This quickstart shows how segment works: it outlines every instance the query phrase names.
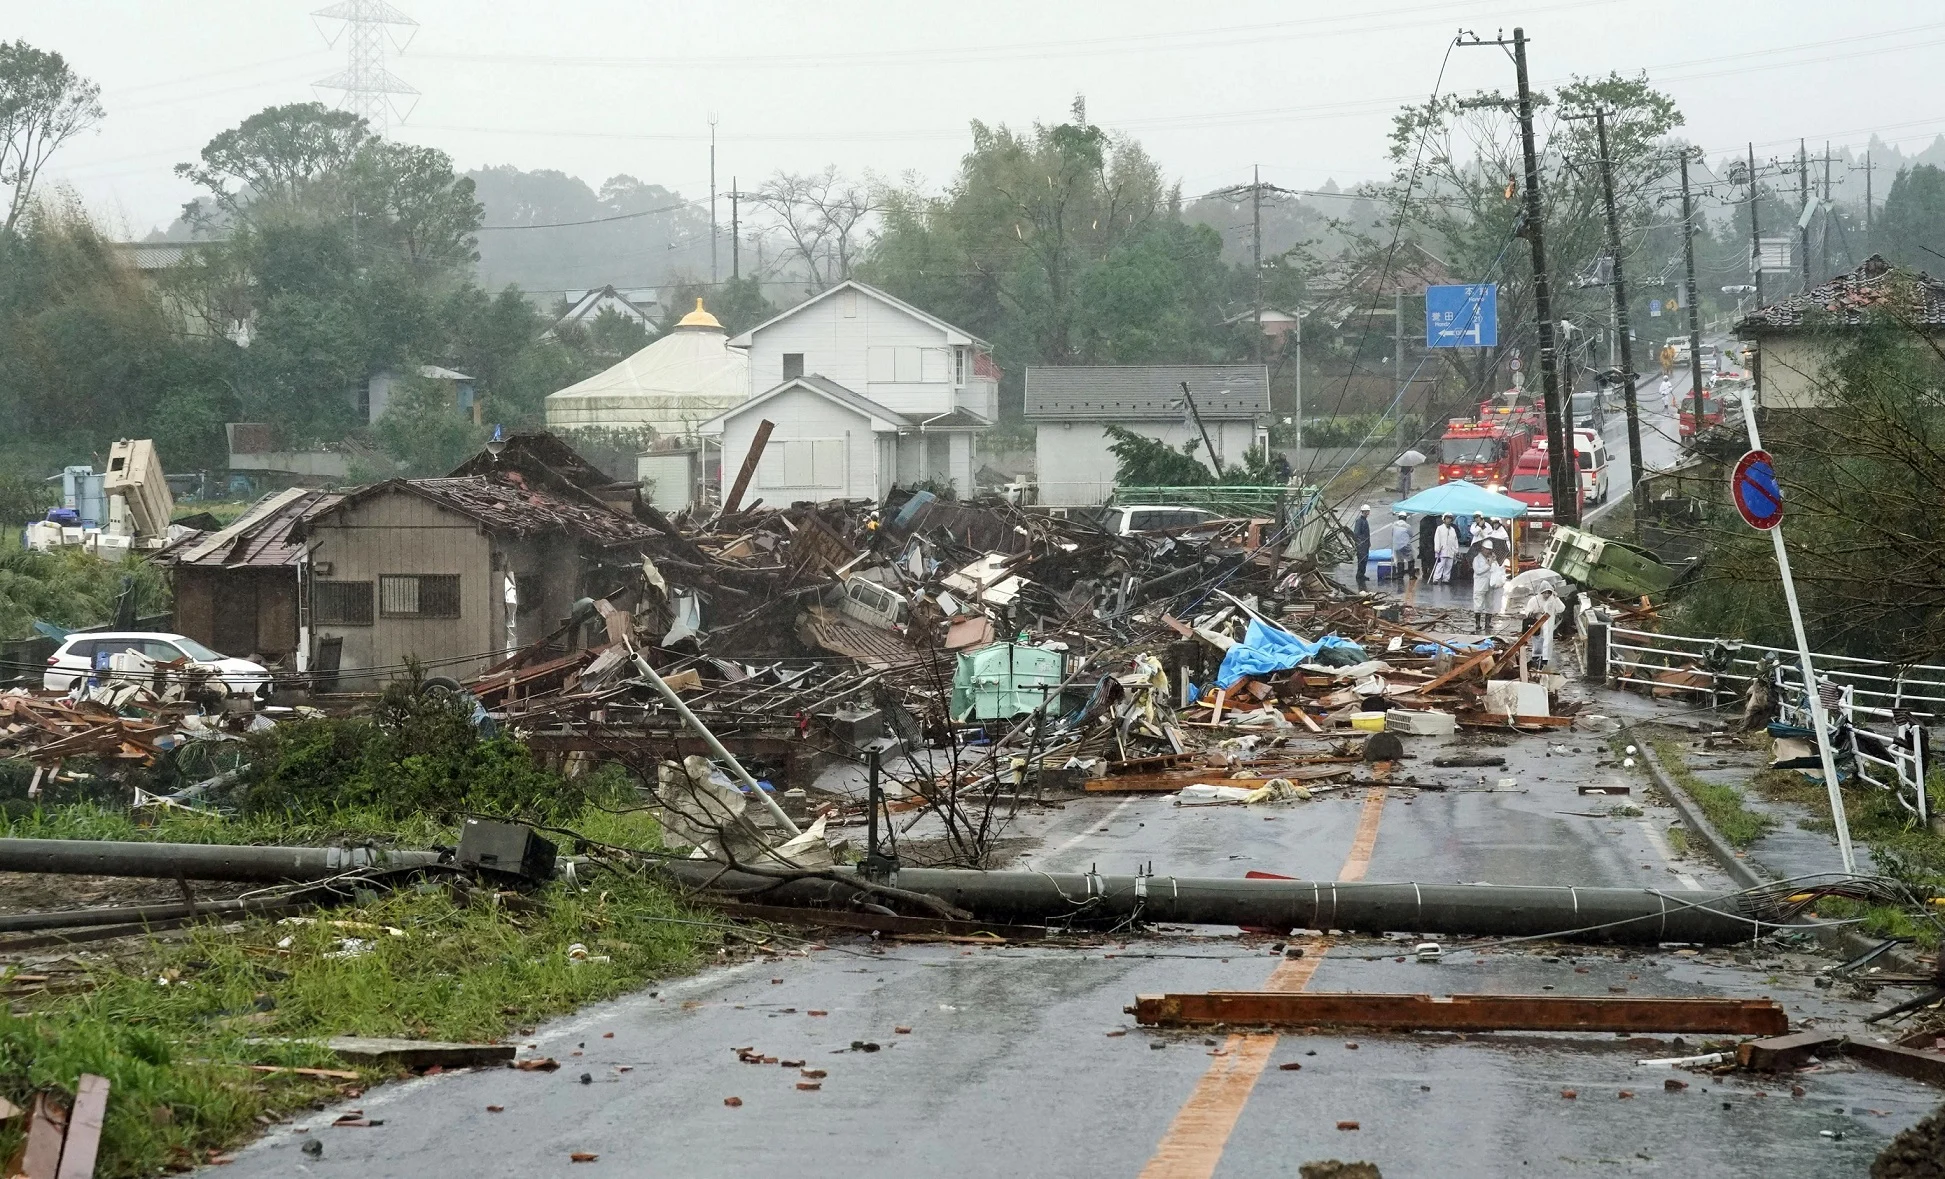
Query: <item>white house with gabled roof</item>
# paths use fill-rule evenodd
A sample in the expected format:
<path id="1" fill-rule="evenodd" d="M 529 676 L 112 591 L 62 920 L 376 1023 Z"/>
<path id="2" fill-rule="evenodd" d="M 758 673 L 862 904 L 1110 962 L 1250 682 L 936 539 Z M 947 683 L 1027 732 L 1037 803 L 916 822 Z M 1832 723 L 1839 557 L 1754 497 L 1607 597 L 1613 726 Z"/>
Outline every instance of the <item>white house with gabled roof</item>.
<path id="1" fill-rule="evenodd" d="M 961 494 L 972 493 L 978 436 L 996 421 L 999 372 L 984 341 L 881 290 L 849 279 L 728 340 L 729 347 L 747 351 L 751 398 L 699 426 L 699 433 L 721 437 L 724 479 L 733 479 L 762 419 L 775 426 L 745 503 L 758 496 L 776 507 L 797 500 L 882 497 L 896 484 L 949 483 Z"/>

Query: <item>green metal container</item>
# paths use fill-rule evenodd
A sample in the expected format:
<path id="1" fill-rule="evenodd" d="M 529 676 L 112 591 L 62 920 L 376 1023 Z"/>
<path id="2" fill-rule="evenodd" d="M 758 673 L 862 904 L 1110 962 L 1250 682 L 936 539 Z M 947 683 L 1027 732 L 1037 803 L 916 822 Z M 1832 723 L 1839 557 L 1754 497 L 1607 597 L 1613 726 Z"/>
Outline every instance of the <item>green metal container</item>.
<path id="1" fill-rule="evenodd" d="M 1543 557 L 1544 566 L 1589 590 L 1635 597 L 1665 595 L 1676 573 L 1650 551 L 1623 541 L 1602 538 L 1590 532 L 1563 526 L 1556 526 Z"/>
<path id="2" fill-rule="evenodd" d="M 1059 689 L 1064 676 L 1064 658 L 1061 652 L 1019 644 L 1001 643 L 959 654 L 953 683 L 952 714 L 957 721 L 1006 719 L 1035 711 Z"/>

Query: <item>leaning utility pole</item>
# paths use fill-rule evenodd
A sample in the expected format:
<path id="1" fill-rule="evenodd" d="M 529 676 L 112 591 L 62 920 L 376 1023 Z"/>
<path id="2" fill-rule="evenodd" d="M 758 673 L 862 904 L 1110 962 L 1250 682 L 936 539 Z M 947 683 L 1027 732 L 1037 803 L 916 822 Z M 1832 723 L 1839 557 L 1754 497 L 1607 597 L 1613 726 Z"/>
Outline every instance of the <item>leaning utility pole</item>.
<path id="1" fill-rule="evenodd" d="M 1694 420 L 1694 437 L 1698 438 L 1704 426 L 1704 387 L 1693 239 L 1695 231 L 1688 171 L 1688 149 L 1683 147 L 1680 159 L 1680 169 L 1682 193 L 1682 237 L 1685 272 L 1685 294 L 1691 349 L 1690 369 Z"/>
<path id="2" fill-rule="evenodd" d="M 1631 483 L 1638 513 L 1639 493 L 1643 476 L 1642 448 L 1637 406 L 1636 373 L 1634 367 L 1630 325 L 1619 229 L 1604 109 L 1597 109 L 1594 115 L 1600 152 L 1601 175 L 1612 270 L 1613 301 L 1620 352 L 1620 365 L 1624 391 Z"/>
<path id="3" fill-rule="evenodd" d="M 732 189 L 729 195 L 732 203 L 732 282 L 740 280 L 740 229 L 739 206 L 740 191 L 738 188 L 736 176 L 732 176 Z"/>
<path id="4" fill-rule="evenodd" d="M 1537 321 L 1538 347 L 1550 454 L 1549 479 L 1555 521 L 1570 526 L 1579 526 L 1578 470 L 1570 457 L 1573 453 L 1557 371 L 1551 297 L 1545 253 L 1539 170 L 1533 126 L 1533 113 L 1523 28 L 1516 27 L 1513 36 L 1525 181 L 1525 232 L 1531 248 Z"/>

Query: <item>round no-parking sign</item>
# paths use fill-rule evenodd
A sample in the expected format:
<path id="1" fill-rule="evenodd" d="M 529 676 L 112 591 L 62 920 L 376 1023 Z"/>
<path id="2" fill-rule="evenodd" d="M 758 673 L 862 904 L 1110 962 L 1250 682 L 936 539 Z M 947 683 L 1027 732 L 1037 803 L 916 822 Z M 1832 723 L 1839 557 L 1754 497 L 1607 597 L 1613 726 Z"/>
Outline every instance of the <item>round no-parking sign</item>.
<path id="1" fill-rule="evenodd" d="M 1773 529 L 1781 522 L 1783 515 L 1783 501 L 1770 454 L 1764 450 L 1757 449 L 1746 452 L 1736 465 L 1732 479 L 1732 497 L 1741 516 L 1752 527 L 1759 530 Z"/>

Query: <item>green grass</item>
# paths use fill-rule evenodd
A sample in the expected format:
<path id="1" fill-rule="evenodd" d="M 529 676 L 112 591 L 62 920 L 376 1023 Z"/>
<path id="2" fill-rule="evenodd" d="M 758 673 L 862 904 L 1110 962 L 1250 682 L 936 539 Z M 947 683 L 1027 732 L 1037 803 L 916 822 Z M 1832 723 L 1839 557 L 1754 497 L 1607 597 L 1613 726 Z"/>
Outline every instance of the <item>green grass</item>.
<path id="1" fill-rule="evenodd" d="M 376 897 L 359 906 L 319 912 L 314 923 L 285 925 L 263 917 L 232 926 L 197 925 L 180 941 L 155 940 L 120 962 L 95 961 L 91 991 L 27 998 L 19 1015 L 0 1010 L 0 1095 L 24 1107 L 38 1088 L 72 1093 L 80 1072 L 98 1073 L 112 1082 L 98 1175 L 130 1177 L 205 1159 L 208 1151 L 231 1148 L 260 1130 L 259 1116 L 285 1116 L 337 1095 L 336 1082 L 251 1073 L 243 1065 L 258 1063 L 344 1068 L 329 1052 L 311 1044 L 250 1045 L 248 1037 L 315 1038 L 346 1034 L 485 1041 L 693 966 L 710 935 L 667 890 L 636 873 L 583 872 L 580 891 L 557 883 L 537 894 L 535 908 L 462 903 L 459 895 L 436 883 Z M 376 833 L 380 818 L 351 812 L 287 824 L 172 816 L 147 829 L 101 808 L 76 806 L 32 814 L 7 825 L 12 835 L 296 843 L 336 834 Z M 589 838 L 640 846 L 654 834 L 650 819 L 590 810 L 583 818 Z M 455 831 L 429 824 L 406 842 L 453 842 Z M 0 1128 L 0 1159 L 19 1148 L 18 1120 Z M 573 963 L 567 948 L 578 941 L 610 963 Z M 332 959 L 348 936 L 367 940 L 368 952 Z M 332 920 L 398 928 L 405 936 L 330 925 Z"/>
<path id="2" fill-rule="evenodd" d="M 1655 737 L 1648 740 L 1661 764 L 1673 781 L 1693 799 L 1713 827 L 1734 847 L 1747 849 L 1776 825 L 1775 819 L 1747 809 L 1742 791 L 1733 786 L 1705 781 L 1688 769 L 1684 750 L 1674 739 Z"/>

